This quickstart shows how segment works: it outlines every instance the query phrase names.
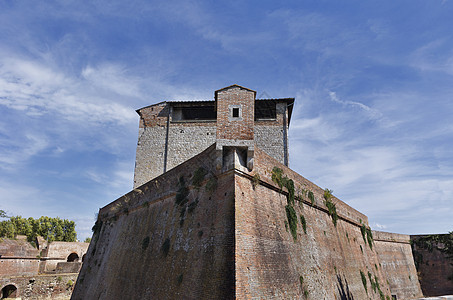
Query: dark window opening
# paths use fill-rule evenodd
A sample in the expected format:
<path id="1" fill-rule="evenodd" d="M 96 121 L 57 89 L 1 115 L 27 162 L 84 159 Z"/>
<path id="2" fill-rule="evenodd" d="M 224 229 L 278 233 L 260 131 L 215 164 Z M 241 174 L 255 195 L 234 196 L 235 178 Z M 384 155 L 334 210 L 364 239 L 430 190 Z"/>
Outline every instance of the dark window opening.
<path id="1" fill-rule="evenodd" d="M 173 107 L 172 119 L 173 121 L 194 120 L 216 120 L 217 114 L 214 106 L 189 106 L 185 107 Z"/>
<path id="2" fill-rule="evenodd" d="M 235 118 L 239 118 L 239 108 L 233 108 L 232 111 L 232 117 Z"/>
<path id="3" fill-rule="evenodd" d="M 262 100 L 260 101 L 256 101 L 255 104 L 255 120 L 272 119 L 276 119 L 276 102 L 267 100 L 267 101 Z"/>
<path id="4" fill-rule="evenodd" d="M 11 284 L 6 286 L 2 289 L 1 297 L 2 295 L 1 299 L 8 298 L 16 298 L 17 294 L 17 287 Z"/>
<path id="5" fill-rule="evenodd" d="M 79 258 L 79 257 L 76 253 L 72 253 L 68 256 L 67 261 L 68 262 L 78 262 Z"/>

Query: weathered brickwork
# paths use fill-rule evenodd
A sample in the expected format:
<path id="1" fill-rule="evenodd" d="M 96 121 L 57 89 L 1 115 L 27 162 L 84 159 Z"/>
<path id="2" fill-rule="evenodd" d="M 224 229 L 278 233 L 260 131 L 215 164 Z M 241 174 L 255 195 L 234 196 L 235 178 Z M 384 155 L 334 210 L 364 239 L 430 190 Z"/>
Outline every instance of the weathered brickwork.
<path id="1" fill-rule="evenodd" d="M 256 92 L 238 86 L 229 87 L 216 91 L 217 117 L 217 139 L 220 140 L 224 139 L 229 140 L 253 140 L 254 116 L 254 105 Z M 233 117 L 233 110 L 237 108 L 237 117 Z"/>
<path id="2" fill-rule="evenodd" d="M 129 299 L 232 299 L 234 294 L 234 193 L 232 188 L 234 184 L 233 172 L 219 174 L 212 165 L 216 153 L 212 146 L 203 155 L 195 157 L 142 186 L 100 210 L 98 224 L 102 224 L 99 231 L 95 233 L 73 295 L 73 299 L 122 299 L 126 294 Z M 194 174 L 202 166 L 207 173 L 201 183 L 199 188 L 192 185 Z M 187 196 L 178 206 L 176 199 L 181 186 L 178 179 L 182 176 L 185 181 Z"/>
<path id="3" fill-rule="evenodd" d="M 360 231 L 361 221 L 367 225 L 367 217 L 351 208 L 338 199 L 334 198 L 339 219 L 335 228 L 323 202 L 323 190 L 279 163 L 259 150 L 255 150 L 255 168 L 249 176 L 236 176 L 236 223 L 236 298 L 242 299 L 381 299 L 377 290 L 373 291 L 368 278 L 368 294 L 363 285 L 360 270 L 368 277 L 368 272 L 379 281 L 381 292 L 390 297 L 390 291 L 386 282 L 385 274 L 380 267 L 376 251 L 370 248 L 363 239 Z M 304 197 L 302 202 L 296 200 L 295 208 L 298 225 L 296 242 L 286 228 L 287 217 L 286 212 L 287 198 L 271 180 L 271 173 L 274 166 L 281 168 L 286 176 L 294 180 L 296 189 L 308 189 L 314 193 L 315 203 L 312 207 L 310 200 Z M 258 173 L 262 182 L 254 188 L 250 177 Z M 305 217 L 307 234 L 303 232 L 300 215 Z"/>
<path id="4" fill-rule="evenodd" d="M 418 279 L 417 272 L 414 263 L 410 242 L 410 236 L 406 235 L 385 232 L 373 231 L 374 240 L 380 263 L 388 281 L 392 295 L 395 295 L 399 299 L 415 299 L 423 296 Z"/>
<path id="5" fill-rule="evenodd" d="M 251 147 L 255 144 L 269 154 L 284 164 L 288 165 L 288 139 L 289 111 L 294 99 L 279 99 L 255 100 L 255 92 L 238 86 L 232 86 L 216 92 L 216 100 L 212 101 L 178 102 L 164 102 L 137 110 L 140 116 L 139 135 L 137 147 L 134 180 L 134 187 L 137 187 L 160 175 L 190 158 L 200 153 L 217 141 L 224 141 L 224 145 L 230 145 L 229 141 L 241 140 L 248 143 L 243 144 Z M 189 107 L 196 105 L 210 109 L 217 103 L 216 119 L 208 120 L 184 120 L 181 111 L 174 112 L 173 110 L 185 105 Z M 254 120 L 254 106 L 255 101 L 275 102 L 275 118 Z M 238 108 L 238 118 L 232 117 L 232 108 Z"/>
<path id="6" fill-rule="evenodd" d="M 235 85 L 216 91 L 215 96 L 216 111 L 212 102 L 170 103 L 159 111 L 146 108 L 138 111 L 142 118 L 146 113 L 151 120 L 140 120 L 141 131 L 137 153 L 135 189 L 100 210 L 92 241 L 74 291 L 72 299 L 120 299 L 126 297 L 133 299 L 368 299 L 374 300 L 390 299 L 392 295 L 418 295 L 420 290 L 411 278 L 401 280 L 398 276 L 417 276 L 412 267 L 406 244 L 385 240 L 382 233 L 379 241 L 374 241 L 367 217 L 287 167 L 288 163 L 288 127 L 293 99 L 269 99 L 257 105 L 254 91 Z M 155 149 L 159 153 L 164 151 L 158 165 L 154 165 L 147 153 Z M 391 254 L 396 256 L 398 268 L 390 269 Z M 380 260 L 380 254 L 385 261 L 385 270 Z"/>
<path id="7" fill-rule="evenodd" d="M 437 240 L 440 236 L 450 236 L 445 234 L 443 235 L 410 235 L 413 245 L 413 253 L 416 264 L 421 287 L 422 291 L 425 296 L 430 296 L 453 295 L 453 257 L 450 257 L 445 253 L 439 250 L 445 247 L 442 243 Z M 424 243 L 420 241 L 424 239 Z"/>
<path id="8" fill-rule="evenodd" d="M 372 246 L 362 237 L 361 226 L 368 226 L 367 217 L 333 196 L 339 219 L 335 227 L 324 203 L 323 190 L 283 165 L 259 149 L 255 149 L 255 169 L 250 171 L 235 160 L 233 169 L 217 169 L 218 152 L 214 145 L 202 153 L 136 189 L 100 210 L 98 221 L 98 230 L 94 235 L 72 299 L 116 299 L 126 294 L 132 298 L 175 299 L 182 297 L 188 299 L 382 299 L 380 293 L 385 297 L 390 297 L 389 279 L 379 259 L 376 242 L 372 242 Z M 286 176 L 294 181 L 296 190 L 306 189 L 314 192 L 314 204 L 306 196 L 296 197 L 294 208 L 296 212 L 298 225 L 296 241 L 286 227 L 287 189 L 278 187 L 271 179 L 273 166 L 281 168 Z M 181 206 L 176 203 L 181 200 L 181 175 L 185 180 L 187 202 Z M 207 172 L 197 187 L 194 183 L 197 171 L 201 167 Z M 306 222 L 306 234 L 302 227 L 301 214 Z M 364 273 L 366 290 L 360 272 Z"/>
<path id="9" fill-rule="evenodd" d="M 256 146 L 283 164 L 285 156 L 284 139 L 284 134 L 283 130 L 282 125 L 278 126 L 274 125 L 262 125 L 258 121 L 254 128 L 255 144 Z M 279 126 L 281 128 L 275 128 Z"/>
<path id="10" fill-rule="evenodd" d="M 216 128 L 212 122 L 207 126 L 185 126 L 185 124 L 172 124 L 169 131 L 168 154 L 167 170 L 169 170 L 189 159 L 195 156 L 216 142 L 215 136 Z"/>
<path id="11" fill-rule="evenodd" d="M 16 289 L 15 294 L 16 299 L 29 300 L 51 299 L 54 300 L 67 300 L 71 298 L 72 291 L 77 278 L 77 274 L 59 274 L 57 275 L 12 276 L 8 276 L 0 277 L 0 287 L 3 291 L 5 287 L 13 285 Z"/>

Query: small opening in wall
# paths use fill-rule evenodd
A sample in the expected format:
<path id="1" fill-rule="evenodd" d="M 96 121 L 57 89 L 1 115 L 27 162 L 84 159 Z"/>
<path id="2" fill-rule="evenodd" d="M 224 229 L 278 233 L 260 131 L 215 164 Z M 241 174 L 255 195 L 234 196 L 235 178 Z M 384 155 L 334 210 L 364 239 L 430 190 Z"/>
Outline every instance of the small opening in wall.
<path id="1" fill-rule="evenodd" d="M 239 108 L 233 108 L 232 111 L 232 117 L 237 118 L 239 118 Z"/>
<path id="2" fill-rule="evenodd" d="M 8 298 L 16 298 L 17 294 L 17 287 L 11 284 L 9 284 L 2 289 L 1 294 L 1 299 Z"/>

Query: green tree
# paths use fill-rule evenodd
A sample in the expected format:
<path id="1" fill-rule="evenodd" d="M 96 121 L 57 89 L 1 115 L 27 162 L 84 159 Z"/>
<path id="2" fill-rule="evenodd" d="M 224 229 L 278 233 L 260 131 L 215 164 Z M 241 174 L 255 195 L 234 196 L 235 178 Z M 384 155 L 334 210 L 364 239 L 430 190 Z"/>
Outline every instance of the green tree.
<path id="1" fill-rule="evenodd" d="M 72 242 L 76 241 L 76 234 L 75 227 L 76 225 L 74 221 L 58 218 L 60 217 L 52 218 L 43 216 L 38 219 L 29 218 L 27 219 L 20 216 L 16 216 L 14 217 L 10 217 L 9 220 L 3 221 L 0 222 L 0 237 L 14 238 L 18 235 L 26 235 L 28 241 L 32 242 L 37 236 L 41 236 L 49 241 L 63 241 Z"/>

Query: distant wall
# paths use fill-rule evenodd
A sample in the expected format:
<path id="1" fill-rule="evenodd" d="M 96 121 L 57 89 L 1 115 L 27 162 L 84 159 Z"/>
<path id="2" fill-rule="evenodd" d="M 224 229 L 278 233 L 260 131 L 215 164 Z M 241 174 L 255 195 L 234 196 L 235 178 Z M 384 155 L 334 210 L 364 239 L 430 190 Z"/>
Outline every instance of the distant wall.
<path id="1" fill-rule="evenodd" d="M 58 275 L 45 275 L 23 276 L 4 276 L 0 277 L 0 290 L 9 285 L 13 285 L 17 288 L 16 297 L 17 299 L 28 300 L 42 300 L 46 299 L 59 300 L 68 300 L 71 296 L 74 284 L 77 278 L 77 274 L 62 274 Z"/>
<path id="2" fill-rule="evenodd" d="M 418 279 L 417 272 L 415 266 L 410 243 L 410 236 L 406 235 L 391 233 L 377 231 L 373 231 L 373 234 L 376 248 L 381 266 L 385 273 L 389 284 L 392 295 L 395 295 L 399 299 L 411 299 L 421 297 L 423 296 Z"/>
<path id="3" fill-rule="evenodd" d="M 32 275 L 38 273 L 39 259 L 39 251 L 31 246 L 29 243 L 24 240 L 0 239 L 0 276 L 13 275 Z"/>
<path id="4" fill-rule="evenodd" d="M 448 257 L 448 255 L 440 250 L 445 248 L 445 246 L 442 242 L 442 238 L 450 239 L 450 248 L 452 244 L 451 240 L 453 236 L 446 234 L 441 235 L 414 235 L 410 236 L 413 246 L 413 254 L 417 269 L 422 291 L 425 296 L 432 296 L 449 295 L 453 294 L 453 257 Z"/>

